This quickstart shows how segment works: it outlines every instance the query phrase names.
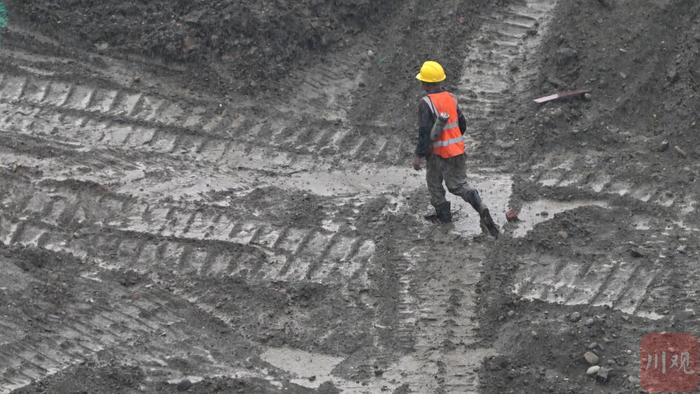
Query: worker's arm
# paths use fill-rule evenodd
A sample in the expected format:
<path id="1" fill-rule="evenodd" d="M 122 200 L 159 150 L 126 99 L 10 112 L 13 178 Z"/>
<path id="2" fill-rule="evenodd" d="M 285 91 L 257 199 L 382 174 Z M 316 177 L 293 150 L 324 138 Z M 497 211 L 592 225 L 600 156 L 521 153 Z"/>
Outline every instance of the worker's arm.
<path id="1" fill-rule="evenodd" d="M 458 106 L 457 110 L 458 116 L 459 128 L 461 132 L 461 133 L 463 136 L 466 130 L 466 119 L 461 111 Z"/>
<path id="2" fill-rule="evenodd" d="M 424 158 L 428 156 L 430 152 L 430 132 L 435 121 L 435 118 L 426 102 L 421 100 L 419 105 L 418 140 L 417 146 L 415 152 L 416 156 Z"/>
<path id="3" fill-rule="evenodd" d="M 413 163 L 413 168 L 418 171 L 423 167 L 425 158 L 430 154 L 430 133 L 435 119 L 429 106 L 425 101 L 421 100 L 419 106 L 419 117 L 418 140 Z"/>

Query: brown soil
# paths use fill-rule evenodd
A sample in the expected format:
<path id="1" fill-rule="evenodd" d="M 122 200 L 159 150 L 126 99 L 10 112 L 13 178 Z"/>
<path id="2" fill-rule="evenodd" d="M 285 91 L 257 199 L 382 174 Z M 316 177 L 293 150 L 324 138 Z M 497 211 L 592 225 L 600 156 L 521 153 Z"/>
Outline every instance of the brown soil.
<path id="1" fill-rule="evenodd" d="M 32 393 L 231 392 L 357 392 L 612 393 L 639 392 L 639 338 L 649 331 L 696 331 L 698 326 L 698 155 L 700 4 L 691 0 L 507 1 L 453 0 L 429 5 L 414 1 L 128 1 L 7 1 L 11 19 L 0 56 L 0 269 L 7 272 L 0 282 L 0 392 Z M 476 214 L 455 205 L 455 225 L 436 227 L 421 220 L 429 204 L 421 174 L 405 169 L 414 149 L 416 103 L 421 93 L 414 76 L 422 60 L 440 60 L 469 120 L 469 169 L 500 224 L 506 208 L 540 210 L 523 221 L 506 224 L 498 241 L 478 234 Z M 535 105 L 532 98 L 570 89 L 591 89 L 589 96 Z M 596 351 L 609 377 L 589 378 L 583 352 Z M 512 191 L 498 191 L 498 179 L 513 179 Z"/>
<path id="2" fill-rule="evenodd" d="M 219 73 L 226 74 L 224 81 L 235 81 L 241 84 L 226 87 L 232 89 L 274 88 L 275 81 L 282 78 L 294 68 L 305 67 L 322 53 L 342 48 L 354 39 L 358 33 L 388 18 L 398 2 L 387 1 L 347 0 L 330 2 L 310 1 L 289 2 L 274 0 L 253 3 L 235 0 L 212 3 L 205 1 L 143 1 L 126 3 L 119 5 L 97 1 L 76 0 L 72 1 L 19 1 L 10 4 L 21 14 L 48 33 L 59 28 L 75 43 L 85 48 L 117 55 L 136 54 L 161 58 L 170 62 L 186 62 L 208 71 L 212 87 L 221 82 Z"/>

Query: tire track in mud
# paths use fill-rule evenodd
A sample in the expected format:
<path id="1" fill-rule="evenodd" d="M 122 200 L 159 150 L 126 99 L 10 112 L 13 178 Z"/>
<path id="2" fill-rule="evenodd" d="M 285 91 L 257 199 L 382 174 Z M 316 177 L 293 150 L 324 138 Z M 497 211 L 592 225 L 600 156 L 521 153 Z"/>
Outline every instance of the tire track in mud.
<path id="1" fill-rule="evenodd" d="M 511 98 L 523 92 L 527 87 L 527 83 L 536 74 L 537 66 L 529 55 L 537 51 L 558 0 L 525 0 L 494 10 L 491 14 L 482 16 L 483 25 L 469 44 L 469 53 L 466 58 L 456 93 L 463 113 L 468 114 L 467 134 L 477 138 L 470 145 L 479 143 L 478 139 L 483 133 L 498 134 L 506 128 L 510 119 L 504 115 Z M 497 141 L 498 145 L 507 142 Z"/>
<path id="2" fill-rule="evenodd" d="M 223 224 L 230 214 L 227 208 L 207 206 L 203 209 L 190 209 L 187 204 L 160 208 L 160 213 L 156 213 L 138 200 L 106 192 L 97 185 L 85 184 L 76 181 L 58 182 L 45 181 L 35 187 L 23 181 L 18 181 L 0 194 L 4 211 L 16 212 L 12 215 L 0 214 L 0 228 L 8 230 L 0 232 L 0 243 L 67 253 L 79 258 L 98 272 L 102 270 L 122 272 L 136 271 L 147 277 L 159 287 L 165 287 L 176 297 L 184 299 L 206 313 L 228 323 L 233 318 L 240 318 L 220 308 L 221 297 L 212 297 L 211 290 L 205 287 L 192 287 L 191 283 L 206 283 L 235 284 L 237 277 L 252 286 L 280 286 L 279 282 L 308 283 L 315 282 L 335 288 L 349 298 L 347 287 L 368 287 L 367 272 L 374 258 L 374 244 L 371 240 L 347 236 L 322 229 L 313 230 L 306 235 L 293 236 L 295 229 L 285 229 L 285 238 L 263 245 L 266 240 L 272 241 L 270 234 L 257 228 L 243 228 L 243 240 L 225 242 L 207 238 L 200 240 L 195 236 Z M 133 224 L 146 226 L 150 224 L 159 231 L 156 235 L 128 229 Z M 249 242 L 252 236 L 258 236 L 258 244 L 239 244 L 234 242 Z M 299 252 L 294 256 L 282 254 L 286 250 Z M 184 236 L 168 234 L 170 231 L 188 233 Z M 217 376 L 206 370 L 203 376 Z M 303 238 L 306 243 L 302 245 L 296 241 Z M 274 377 L 262 376 L 274 381 Z M 225 224 L 226 230 L 233 226 Z"/>
<path id="3" fill-rule="evenodd" d="M 517 258 L 520 268 L 515 272 L 513 292 L 524 299 L 537 300 L 563 305 L 605 306 L 627 314 L 653 320 L 661 320 L 666 312 L 675 308 L 694 309 L 694 305 L 683 295 L 695 293 L 695 276 L 687 267 L 694 265 L 691 254 L 685 252 L 687 239 L 700 232 L 697 228 L 687 226 L 681 221 L 649 217 L 639 214 L 630 213 L 631 219 L 613 230 L 618 241 L 610 244 L 610 225 L 603 225 L 596 230 L 601 232 L 591 234 L 594 239 L 583 245 L 561 238 L 562 243 L 547 253 L 525 253 Z M 604 221 L 608 215 L 604 210 L 594 212 L 597 208 L 588 207 L 592 215 L 601 215 Z M 580 216 L 562 217 L 557 223 L 563 223 Z M 630 211 L 649 209 L 643 205 Z M 583 223 L 580 228 L 587 228 L 588 224 Z"/>
<path id="4" fill-rule="evenodd" d="M 348 164 L 357 170 L 351 172 L 337 161 L 322 159 L 310 154 L 291 152 L 221 137 L 206 137 L 195 134 L 170 133 L 167 128 L 153 128 L 140 125 L 129 125 L 121 122 L 96 120 L 90 117 L 68 113 L 64 114 L 48 109 L 5 102 L 0 104 L 0 128 L 20 134 L 62 144 L 65 150 L 72 145 L 77 151 L 131 157 L 135 164 L 144 168 L 143 161 L 154 161 L 156 156 L 161 160 L 160 167 L 179 167 L 183 174 L 175 184 L 189 182 L 186 174 L 191 173 L 191 178 L 219 180 L 224 176 L 226 183 L 238 183 L 247 177 L 275 185 L 285 185 L 292 188 L 309 190 L 317 194 L 368 193 L 401 185 L 411 179 L 396 177 L 390 179 L 389 174 L 400 172 L 407 173 L 406 169 L 376 165 L 362 161 Z M 341 144 L 347 133 L 336 133 L 329 144 Z M 375 154 L 363 147 L 356 156 L 364 158 Z M 205 165 L 209 166 L 208 173 L 201 170 Z M 390 153 L 399 156 L 399 149 Z M 396 144 L 385 144 L 398 149 Z M 196 164 L 194 173 L 191 164 Z M 285 174 L 291 176 L 281 178 Z"/>
<path id="5" fill-rule="evenodd" d="M 678 211 L 682 217 L 689 215 L 697 209 L 698 201 L 694 194 L 682 195 L 675 195 L 671 193 L 664 187 L 651 182 L 629 181 L 628 177 L 613 173 L 603 168 L 605 159 L 594 152 L 563 159 L 553 156 L 547 157 L 541 162 L 533 166 L 533 173 L 529 180 L 542 186 L 553 189 L 571 187 L 591 194 L 627 198 L 651 205 L 656 205 L 663 208 L 672 208 Z M 643 180 L 650 171 L 646 171 L 642 168 L 637 168 L 633 169 Z"/>
<path id="6" fill-rule="evenodd" d="M 516 273 L 513 292 L 525 299 L 568 305 L 607 306 L 631 315 L 654 320 L 665 318 L 658 312 L 672 309 L 676 303 L 668 294 L 674 287 L 692 291 L 691 285 L 668 285 L 672 283 L 683 283 L 682 279 L 677 279 L 679 269 L 668 257 L 673 251 L 666 252 L 651 260 L 628 257 L 629 253 L 622 257 L 610 260 L 609 256 L 602 257 L 583 249 L 575 254 L 586 258 L 557 259 L 546 256 L 530 256 L 522 258 L 522 268 Z M 630 205 L 646 210 L 666 212 L 667 220 L 658 220 L 651 226 L 641 217 L 633 219 L 633 228 L 636 232 L 647 233 L 645 243 L 668 245 L 673 242 L 673 232 L 679 229 L 687 233 L 697 233 L 698 229 L 686 225 L 685 221 L 690 219 L 696 208 L 697 201 L 694 195 L 671 194 L 661 185 L 643 181 L 637 182 L 628 179 L 649 179 L 643 174 L 653 172 L 642 167 L 634 168 L 632 174 L 621 171 L 614 173 L 602 168 L 607 159 L 594 152 L 590 152 L 563 159 L 552 154 L 533 167 L 533 174 L 528 180 L 549 191 L 570 194 L 573 188 L 597 201 L 612 201 L 623 206 Z M 651 228 L 664 229 L 659 232 L 646 232 Z"/>
<path id="7" fill-rule="evenodd" d="M 484 358 L 492 353 L 489 349 L 479 349 L 475 332 L 478 328 L 475 315 L 476 303 L 475 285 L 479 280 L 484 247 L 475 246 L 470 250 L 471 254 L 464 262 L 462 253 L 458 253 L 458 259 L 440 258 L 440 253 L 428 247 L 417 246 L 406 252 L 400 265 L 401 301 L 399 305 L 401 344 L 411 344 L 414 352 L 399 361 L 400 369 L 412 371 L 409 378 L 409 388 L 417 392 L 474 393 L 479 392 L 478 371 Z M 534 0 L 498 9 L 486 17 L 478 33 L 468 44 L 470 52 L 466 59 L 456 94 L 463 112 L 477 115 L 470 118 L 467 134 L 477 136 L 484 130 L 496 129 L 501 131 L 506 125 L 508 119 L 499 119 L 500 113 L 509 98 L 521 87 L 523 75 L 514 75 L 513 70 L 526 70 L 529 64 L 523 64 L 523 55 L 537 49 L 551 13 L 556 5 L 556 0 Z M 538 35 L 531 35 L 532 29 L 539 29 Z M 436 271 L 428 273 L 426 267 L 431 267 Z"/>
<path id="8" fill-rule="evenodd" d="M 15 186 L 0 193 L 4 223 L 13 223 L 5 227 L 1 239 L 7 245 L 19 244 L 63 251 L 83 258 L 92 257 L 103 259 L 109 268 L 131 269 L 145 273 L 158 267 L 177 269 L 185 274 L 241 276 L 248 280 L 283 281 L 302 281 L 343 283 L 351 279 L 366 280 L 366 273 L 375 253 L 375 241 L 359 236 L 348 236 L 319 227 L 282 226 L 231 213 L 228 209 L 210 206 L 196 208 L 174 204 L 157 203 L 151 204 L 132 198 L 97 189 L 95 185 L 79 183 L 73 187 L 59 183 L 50 187 L 38 188 L 18 179 L 13 182 L 9 176 L 6 183 Z M 119 258 L 115 260 L 99 255 L 100 250 L 110 252 L 119 250 Z M 66 229 L 77 229 L 77 234 L 88 233 L 81 238 Z M 255 261 L 262 258 L 266 264 Z"/>
<path id="9" fill-rule="evenodd" d="M 171 163 L 200 162 L 234 168 L 258 167 L 273 172 L 283 168 L 293 171 L 311 171 L 310 178 L 320 174 L 318 161 L 355 160 L 376 166 L 399 163 L 408 142 L 389 132 L 370 138 L 345 125 L 347 116 L 342 109 L 363 76 L 342 71 L 354 68 L 361 60 L 341 56 L 307 75 L 298 99 L 263 111 L 247 106 L 221 109 L 157 97 L 129 90 L 97 88 L 24 73 L 3 73 L 0 82 L 0 111 L 5 117 L 3 128 L 33 137 L 72 143 L 77 151 L 115 150 L 118 155 L 155 154 Z M 373 240 L 315 228 L 276 227 L 270 223 L 239 219 L 218 210 L 202 211 L 176 206 L 154 208 L 115 197 L 90 197 L 37 190 L 37 198 L 10 197 L 19 205 L 2 213 L 1 222 L 11 224 L 0 237 L 4 243 L 67 252 L 81 258 L 101 260 L 101 267 L 138 270 L 143 269 L 192 275 L 240 275 L 248 280 L 326 280 L 336 285 L 351 280 L 366 281 L 366 269 L 375 253 Z M 449 279 L 419 282 L 415 267 L 432 251 L 427 247 L 405 256 L 401 268 L 402 299 L 399 341 L 414 351 L 400 362 L 397 381 L 408 381 L 413 390 L 466 393 L 478 391 L 477 371 L 487 351 L 475 350 L 474 296 L 470 288 L 478 279 L 479 265 L 484 256 L 476 254 L 455 278 L 449 264 L 434 261 L 437 275 Z M 494 120 L 499 107 L 498 94 L 500 86 L 512 89 L 515 84 L 509 64 L 515 62 L 539 40 L 526 38 L 531 27 L 542 22 L 555 1 L 529 1 L 525 7 L 513 6 L 490 15 L 478 38 L 469 43 L 473 49 L 466 63 L 458 92 L 465 112 L 483 115 L 472 122 L 471 135 Z M 66 222 L 78 223 L 78 231 L 66 230 Z M 100 214 L 107 215 L 103 220 L 89 219 Z M 89 209 L 86 201 L 94 199 L 94 208 Z M 367 43 L 361 43 L 355 52 L 361 52 Z M 329 111 L 318 113 L 330 101 Z M 202 309 L 215 314 L 206 304 Z M 412 370 L 410 377 L 400 374 Z"/>
<path id="10" fill-rule="evenodd" d="M 76 57 L 87 61 L 93 70 L 104 69 L 104 63 L 117 66 L 111 70 L 136 63 L 142 68 L 147 67 L 157 72 L 163 71 L 175 74 L 179 74 L 186 71 L 185 67 L 175 63 L 163 61 L 155 57 L 140 56 L 132 53 L 126 53 L 112 52 L 109 57 L 74 47 L 67 47 L 65 42 L 47 36 L 28 26 L 23 26 L 23 22 L 17 20 L 6 28 L 3 46 L 3 52 L 0 58 L 7 58 L 13 66 L 25 64 L 21 67 L 43 66 L 54 63 L 63 63 L 74 62 Z M 48 55 L 38 52 L 39 49 L 50 54 Z M 134 75 L 124 73 L 121 77 Z M 47 75 L 52 74 L 52 71 L 46 71 Z M 26 48 L 32 48 L 29 52 Z"/>
<path id="11" fill-rule="evenodd" d="M 478 136 L 481 130 L 504 130 L 508 119 L 500 118 L 506 111 L 507 98 L 523 91 L 537 68 L 529 53 L 536 51 L 548 23 L 549 16 L 557 4 L 557 0 L 533 0 L 509 5 L 506 10 L 499 10 L 483 18 L 484 24 L 468 55 L 458 92 L 460 104 L 466 114 L 480 114 L 468 122 L 469 134 Z M 571 305 L 609 306 L 629 314 L 654 319 L 663 317 L 654 311 L 660 302 L 670 308 L 671 302 L 664 304 L 658 294 L 667 276 L 663 262 L 645 263 L 627 259 L 612 261 L 597 259 L 585 262 L 531 256 L 523 259 L 525 268 L 518 272 L 515 281 L 515 293 L 524 298 Z M 693 213 L 698 203 L 694 195 L 673 195 L 655 184 L 631 182 L 623 176 L 601 169 L 604 160 L 594 152 L 569 158 L 561 159 L 564 155 L 553 155 L 532 167 L 530 180 L 546 188 L 576 188 L 603 201 L 613 198 L 632 199 L 652 206 L 677 209 L 682 218 Z M 658 300 L 653 303 L 647 302 L 650 296 Z M 638 174 L 644 174 L 644 169 L 637 169 Z"/>
<path id="12" fill-rule="evenodd" d="M 664 281 L 666 268 L 658 262 L 650 264 L 623 259 L 612 261 L 591 256 L 591 262 L 575 261 L 545 256 L 530 256 L 523 259 L 525 268 L 519 271 L 515 279 L 514 292 L 522 298 L 530 300 L 540 300 L 551 303 L 570 305 L 608 306 L 628 314 L 657 320 L 662 317 L 652 310 L 647 310 L 643 305 L 648 298 L 650 289 L 659 287 Z"/>
<path id="13" fill-rule="evenodd" d="M 253 282 L 264 279 L 274 272 L 265 269 L 264 264 L 269 261 L 259 248 L 206 240 L 181 239 L 171 236 L 156 236 L 128 230 L 117 230 L 108 227 L 129 226 L 135 217 L 138 224 L 144 208 L 135 200 L 101 191 L 97 185 L 77 185 L 79 193 L 74 192 L 72 188 L 46 182 L 42 188 L 35 188 L 23 181 L 16 181 L 12 187 L 3 189 L 0 196 L 4 213 L 0 216 L 0 240 L 4 243 L 71 254 L 88 262 L 99 260 L 99 266 L 88 264 L 96 269 L 99 276 L 100 268 L 137 271 L 156 275 L 155 283 L 160 283 L 158 276 L 174 275 L 197 278 L 206 281 L 207 275 L 219 278 L 228 274 L 238 274 Z M 112 337 L 100 337 L 107 344 L 99 348 L 93 345 L 90 352 L 81 353 L 72 359 L 62 357 L 60 362 L 54 362 L 57 358 L 47 358 L 51 363 L 39 368 L 29 365 L 37 370 L 22 370 L 22 376 L 9 375 L 6 384 L 10 387 L 20 387 L 74 364 L 103 349 L 121 349 L 126 346 Z M 188 231 L 198 232 L 197 219 L 203 210 L 196 211 L 191 217 L 186 209 L 166 208 L 173 219 L 180 213 L 183 220 L 175 220 L 162 225 L 167 220 L 153 220 L 152 217 L 168 218 L 168 214 L 151 216 L 146 219 L 158 224 L 156 228 L 176 231 L 184 225 L 189 227 Z M 357 261 L 365 252 L 362 245 L 348 246 L 343 237 L 337 237 L 334 244 L 326 247 L 329 256 L 325 261 L 342 269 L 345 265 L 343 261 L 334 261 L 333 256 L 337 251 L 352 250 Z M 159 351 L 151 351 L 151 356 L 136 360 L 143 366 L 156 362 L 158 370 L 168 370 L 166 362 L 153 360 L 167 360 L 173 357 L 170 349 L 165 347 Z M 185 298 L 206 313 L 226 319 L 216 311 L 216 305 L 203 304 L 185 290 L 174 288 L 175 299 Z M 238 371 L 234 371 L 223 362 L 201 372 L 203 376 L 241 376 Z M 353 278 L 340 278 L 338 271 L 327 270 L 336 276 L 331 280 L 357 280 L 361 274 L 355 272 Z M 62 338 L 71 338 L 72 331 L 61 329 L 52 331 Z M 248 375 L 274 381 L 276 379 L 263 372 L 252 375 L 250 371 L 243 371 Z M 133 338 L 130 332 L 122 330 L 114 334 L 122 338 Z M 113 324 L 122 323 L 117 318 L 98 317 Z M 181 357 L 188 361 L 196 351 L 188 351 Z M 199 337 L 197 333 L 189 332 L 183 338 Z M 260 240 L 267 239 L 266 234 L 258 230 Z M 210 209 L 205 215 L 222 215 Z M 84 334 L 87 329 L 80 325 L 78 334 Z M 112 309 L 107 308 L 104 313 L 116 313 Z M 290 280 L 273 276 L 272 280 Z M 68 316 L 78 315 L 69 309 Z M 92 224 L 100 225 L 96 232 Z M 15 212 L 9 216 L 6 211 Z M 101 326 L 95 330 L 105 329 Z"/>
<path id="14" fill-rule="evenodd" d="M 413 392 L 475 393 L 479 391 L 478 372 L 483 358 L 491 354 L 490 350 L 479 348 L 477 333 L 478 326 L 475 315 L 476 301 L 473 289 L 479 279 L 484 246 L 471 244 L 468 253 L 459 253 L 451 258 L 444 255 L 448 252 L 422 246 L 413 247 L 405 253 L 399 268 L 401 272 L 399 279 L 401 284 L 399 310 L 399 342 L 412 351 L 398 362 L 399 369 L 407 376 L 403 380 Z"/>
<path id="15" fill-rule="evenodd" d="M 167 362 L 181 353 L 182 358 L 198 356 L 203 350 L 188 344 L 186 340 L 193 337 L 209 337 L 216 334 L 202 324 L 192 327 L 186 323 L 202 313 L 168 293 L 151 288 L 128 289 L 111 280 L 104 280 L 98 276 L 90 276 L 84 271 L 80 276 L 70 278 L 70 292 L 73 297 L 67 303 L 63 299 L 59 309 L 53 304 L 58 301 L 46 298 L 49 294 L 35 297 L 30 308 L 23 304 L 19 307 L 4 307 L 2 323 L 0 327 L 0 392 L 6 393 L 47 377 L 73 365 L 85 362 L 103 352 L 120 349 L 138 348 L 138 354 L 132 353 L 125 358 L 143 358 L 147 356 L 160 361 L 159 369 L 162 376 L 182 377 L 184 372 L 177 365 Z M 234 368 L 223 368 L 224 364 L 211 357 L 198 357 L 202 369 L 232 373 Z M 16 298 L 27 297 L 23 293 Z"/>
<path id="16" fill-rule="evenodd" d="M 133 303 L 120 305 L 115 304 L 86 311 L 84 305 L 64 309 L 66 316 L 54 316 L 56 320 L 48 323 L 39 323 L 39 327 L 52 335 L 30 336 L 0 345 L 0 370 L 3 382 L 2 390 L 10 390 L 24 386 L 34 381 L 55 373 L 76 363 L 81 362 L 102 350 L 131 341 L 138 337 L 153 335 L 182 335 L 172 326 L 178 320 L 165 320 L 174 317 L 168 313 L 157 311 L 163 301 L 150 296 Z M 22 330 L 21 321 L 13 322 L 12 317 L 4 316 L 7 327 Z M 140 313 L 149 316 L 145 319 L 138 317 Z"/>
<path id="17" fill-rule="evenodd" d="M 284 101 L 275 101 L 273 105 L 283 112 L 296 114 L 300 113 L 327 120 L 334 121 L 348 119 L 347 108 L 351 107 L 353 95 L 365 78 L 366 71 L 371 65 L 369 52 L 375 45 L 375 39 L 367 36 L 360 36 L 350 48 L 323 58 L 309 69 L 302 69 L 289 78 L 291 82 L 289 88 L 296 92 L 290 100 Z"/>
<path id="18" fill-rule="evenodd" d="M 475 284 L 479 281 L 481 266 L 488 246 L 473 242 L 452 258 L 444 254 L 466 241 L 462 240 L 440 251 L 441 242 L 427 242 L 398 248 L 406 251 L 397 261 L 399 303 L 397 310 L 397 342 L 406 354 L 383 372 L 384 381 L 405 383 L 411 392 L 464 393 L 479 393 L 478 372 L 484 358 L 492 354 L 493 350 L 480 348 L 477 333 Z M 479 115 L 470 119 L 468 134 L 478 136 L 482 129 L 504 129 L 508 119 L 498 119 L 508 98 L 525 85 L 521 80 L 528 76 L 512 70 L 526 70 L 530 64 L 523 64 L 523 55 L 537 48 L 550 14 L 557 2 L 553 1 L 531 1 L 497 10 L 487 16 L 481 29 L 469 43 L 470 53 L 466 59 L 457 94 L 464 113 Z M 530 34 L 533 29 L 540 29 L 539 36 Z"/>
<path id="19" fill-rule="evenodd" d="M 353 128 L 342 126 L 344 115 L 343 111 L 315 112 L 322 118 L 310 118 L 310 122 L 300 122 L 299 113 L 308 103 L 293 99 L 290 107 L 266 108 L 263 113 L 252 107 L 229 109 L 210 108 L 125 90 L 116 90 L 69 83 L 29 74 L 3 73 L 0 80 L 0 103 L 24 106 L 22 112 L 38 118 L 46 118 L 48 124 L 69 124 L 84 131 L 62 135 L 64 130 L 47 130 L 87 146 L 108 146 L 157 152 L 165 154 L 192 154 L 215 163 L 245 162 L 238 147 L 242 146 L 247 151 L 246 156 L 275 158 L 279 165 L 293 165 L 296 155 L 316 155 L 391 164 L 397 162 L 401 154 L 401 139 L 397 138 L 393 141 L 379 135 L 373 138 L 360 136 Z M 47 132 L 41 126 L 26 120 L 26 125 L 37 127 L 37 133 Z"/>

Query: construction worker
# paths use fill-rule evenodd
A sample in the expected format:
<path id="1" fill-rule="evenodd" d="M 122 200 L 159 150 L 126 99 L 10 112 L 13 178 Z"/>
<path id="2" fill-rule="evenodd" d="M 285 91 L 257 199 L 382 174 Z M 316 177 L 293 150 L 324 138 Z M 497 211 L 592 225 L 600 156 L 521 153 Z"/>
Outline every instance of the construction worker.
<path id="1" fill-rule="evenodd" d="M 446 77 L 443 67 L 435 61 L 425 61 L 416 77 L 420 81 L 425 92 L 419 103 L 419 123 L 418 142 L 413 163 L 414 170 L 419 171 L 427 160 L 426 173 L 427 184 L 435 214 L 425 217 L 433 222 L 448 223 L 452 221 L 450 202 L 446 200 L 443 180 L 450 192 L 461 197 L 479 213 L 481 229 L 489 233 L 494 237 L 498 237 L 499 231 L 492 218 L 488 209 L 481 199 L 477 190 L 470 187 L 466 179 L 465 146 L 463 135 L 466 129 L 466 121 L 458 106 L 457 98 L 441 86 Z M 431 132 L 439 114 L 448 114 L 449 116 L 435 139 L 431 139 Z"/>

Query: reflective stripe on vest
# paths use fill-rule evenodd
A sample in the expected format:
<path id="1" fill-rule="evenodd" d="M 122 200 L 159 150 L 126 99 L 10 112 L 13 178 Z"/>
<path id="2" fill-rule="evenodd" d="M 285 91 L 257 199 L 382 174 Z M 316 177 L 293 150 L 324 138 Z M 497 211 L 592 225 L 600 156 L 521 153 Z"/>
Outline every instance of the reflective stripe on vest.
<path id="1" fill-rule="evenodd" d="M 459 124 L 456 122 L 450 122 L 452 123 L 447 123 L 443 128 L 443 130 L 446 130 L 454 128 L 459 128 Z"/>
<path id="2" fill-rule="evenodd" d="M 442 140 L 434 142 L 432 146 L 435 147 L 443 147 L 462 142 L 464 142 L 464 138 L 465 137 L 462 136 L 454 138 L 447 140 Z"/>
<path id="3" fill-rule="evenodd" d="M 439 138 L 433 141 L 431 146 L 433 155 L 434 154 L 444 158 L 449 158 L 463 154 L 465 150 L 464 139 L 459 127 L 457 112 L 457 100 L 451 93 L 445 91 L 437 93 L 428 94 L 425 98 L 434 116 L 438 113 L 444 112 L 449 114 L 449 118 Z"/>

